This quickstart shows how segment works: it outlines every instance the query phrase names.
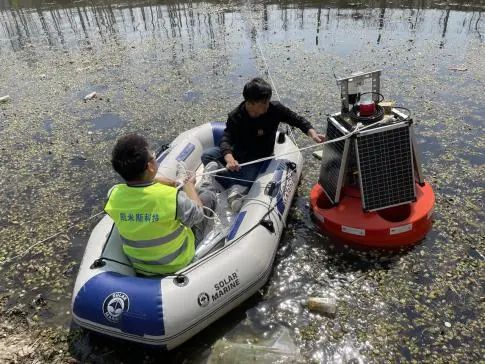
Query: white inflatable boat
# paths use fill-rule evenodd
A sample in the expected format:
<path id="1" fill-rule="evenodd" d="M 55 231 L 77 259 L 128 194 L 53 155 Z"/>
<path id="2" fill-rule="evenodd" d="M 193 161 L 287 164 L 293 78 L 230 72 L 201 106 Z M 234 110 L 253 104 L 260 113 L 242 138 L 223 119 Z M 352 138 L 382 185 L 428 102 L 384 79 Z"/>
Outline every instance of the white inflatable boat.
<path id="1" fill-rule="evenodd" d="M 205 245 L 204 252 L 198 251 L 197 258 L 188 266 L 174 274 L 160 277 L 148 278 L 137 276 L 122 251 L 120 237 L 110 217 L 106 215 L 95 227 L 88 242 L 73 291 L 72 312 L 74 321 L 82 327 L 111 336 L 146 344 L 160 346 L 169 350 L 181 344 L 251 296 L 265 284 L 270 274 L 275 255 L 291 203 L 301 175 L 302 155 L 289 137 L 279 132 L 273 153 L 283 156 L 266 161 L 248 194 L 239 213 L 224 215 L 226 211 L 215 210 L 221 218 L 228 218 L 226 232 L 217 244 Z M 197 127 L 178 136 L 163 153 L 158 156 L 159 173 L 173 178 L 179 161 L 184 161 L 186 169 L 202 171 L 200 156 L 203 150 L 218 144 L 225 127 L 225 123 L 215 122 Z"/>

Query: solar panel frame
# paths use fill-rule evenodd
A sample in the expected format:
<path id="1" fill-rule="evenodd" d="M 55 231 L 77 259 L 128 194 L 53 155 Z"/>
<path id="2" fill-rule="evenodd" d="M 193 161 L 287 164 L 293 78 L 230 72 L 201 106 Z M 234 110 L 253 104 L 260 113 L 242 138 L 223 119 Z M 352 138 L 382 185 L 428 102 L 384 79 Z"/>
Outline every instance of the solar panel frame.
<path id="1" fill-rule="evenodd" d="M 424 178 L 424 177 L 421 166 L 421 155 L 420 155 L 414 131 L 414 128 L 411 124 L 410 129 L 411 138 L 412 142 L 413 158 L 416 180 L 421 186 L 425 183 Z"/>
<path id="2" fill-rule="evenodd" d="M 421 186 L 425 183 L 421 165 L 421 155 L 418 148 L 412 119 L 408 119 L 410 126 L 410 131 L 412 143 L 413 158 L 416 180 Z M 399 109 L 393 108 L 392 111 L 393 114 L 399 117 L 403 120 L 409 118 L 409 115 L 402 113 Z"/>
<path id="3" fill-rule="evenodd" d="M 380 87 L 380 78 L 382 70 L 377 70 L 370 72 L 358 72 L 354 73 L 348 77 L 344 78 L 337 79 L 337 85 L 340 86 L 341 94 L 342 112 L 349 112 L 349 88 L 360 93 L 364 92 L 373 91 L 372 99 L 377 103 L 379 99 Z M 370 80 L 370 86 L 368 84 Z"/>
<path id="4" fill-rule="evenodd" d="M 340 200 L 340 195 L 343 185 L 348 157 L 350 148 L 349 149 L 350 140 L 348 139 L 332 143 L 326 144 L 323 147 L 322 159 L 320 168 L 319 183 L 323 188 L 324 192 L 332 203 L 337 204 Z M 327 132 L 327 137 L 329 141 L 344 136 L 350 132 L 338 122 L 333 116 L 337 117 L 340 113 L 328 117 Z M 330 173 L 335 170 L 338 169 L 338 173 Z M 339 161 L 338 165 L 334 164 Z"/>
<path id="5" fill-rule="evenodd" d="M 365 211 L 374 211 L 404 204 L 414 201 L 416 197 L 412 137 L 409 120 L 388 125 L 369 129 L 356 134 L 355 150 L 359 174 L 362 206 Z M 403 132 L 406 138 L 405 147 L 403 141 L 399 140 L 400 146 L 396 144 L 392 145 L 390 143 L 395 142 L 401 135 L 392 137 L 391 131 L 395 133 Z M 370 140 L 369 143 L 374 142 L 373 147 L 378 149 L 371 152 L 367 151 L 366 138 L 380 138 L 380 140 Z M 381 153 L 385 147 L 387 155 L 379 153 L 379 148 Z M 394 161 L 392 166 L 389 161 L 391 157 Z"/>

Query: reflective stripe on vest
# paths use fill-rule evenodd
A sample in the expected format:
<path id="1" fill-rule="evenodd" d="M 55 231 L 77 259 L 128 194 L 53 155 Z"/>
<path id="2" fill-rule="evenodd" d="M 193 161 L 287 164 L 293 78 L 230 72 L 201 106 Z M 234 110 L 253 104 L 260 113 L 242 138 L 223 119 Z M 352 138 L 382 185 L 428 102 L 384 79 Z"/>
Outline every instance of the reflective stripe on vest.
<path id="1" fill-rule="evenodd" d="M 132 263 L 135 263 L 147 265 L 166 265 L 173 261 L 175 259 L 183 252 L 184 252 L 188 245 L 188 239 L 187 237 L 181 247 L 172 253 L 165 256 L 157 260 L 152 261 L 140 260 L 132 257 L 128 257 Z"/>
<path id="2" fill-rule="evenodd" d="M 123 244 L 135 248 L 145 248 L 154 247 L 165 244 L 170 243 L 178 237 L 184 230 L 184 226 L 180 225 L 175 231 L 163 237 L 149 240 L 131 240 L 127 239 L 122 236 L 121 237 Z"/>

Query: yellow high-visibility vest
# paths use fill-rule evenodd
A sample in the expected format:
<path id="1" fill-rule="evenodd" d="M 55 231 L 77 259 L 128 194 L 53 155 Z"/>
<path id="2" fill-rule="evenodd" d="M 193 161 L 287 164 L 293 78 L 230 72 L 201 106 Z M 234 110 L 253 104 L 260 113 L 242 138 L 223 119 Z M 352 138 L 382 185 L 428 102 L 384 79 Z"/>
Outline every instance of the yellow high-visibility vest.
<path id="1" fill-rule="evenodd" d="M 124 252 L 130 260 L 135 270 L 143 274 L 158 274 L 173 273 L 189 264 L 193 259 L 195 251 L 195 239 L 192 230 L 176 219 L 177 197 L 177 189 L 158 183 L 154 183 L 148 186 L 129 186 L 125 184 L 118 184 L 112 188 L 105 210 L 114 221 L 122 239 Z"/>

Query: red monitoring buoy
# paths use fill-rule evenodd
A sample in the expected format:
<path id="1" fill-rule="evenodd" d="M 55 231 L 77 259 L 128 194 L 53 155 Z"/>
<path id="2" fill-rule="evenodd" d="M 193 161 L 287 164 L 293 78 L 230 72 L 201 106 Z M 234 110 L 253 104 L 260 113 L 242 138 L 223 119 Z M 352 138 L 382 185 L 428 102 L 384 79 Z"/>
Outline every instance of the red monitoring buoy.
<path id="1" fill-rule="evenodd" d="M 327 140 L 335 142 L 324 145 L 322 156 L 319 181 L 311 190 L 310 199 L 311 208 L 318 227 L 333 240 L 356 247 L 394 249 L 416 244 L 423 239 L 432 226 L 432 214 L 435 198 L 431 186 L 424 181 L 420 165 L 420 160 L 413 129 L 413 120 L 397 108 L 385 109 L 378 104 L 384 100 L 380 92 L 380 71 L 365 73 L 358 73 L 337 81 L 341 89 L 342 111 L 327 117 Z M 364 94 L 371 95 L 370 99 L 364 100 Z M 367 87 L 372 91 L 360 93 Z"/>

